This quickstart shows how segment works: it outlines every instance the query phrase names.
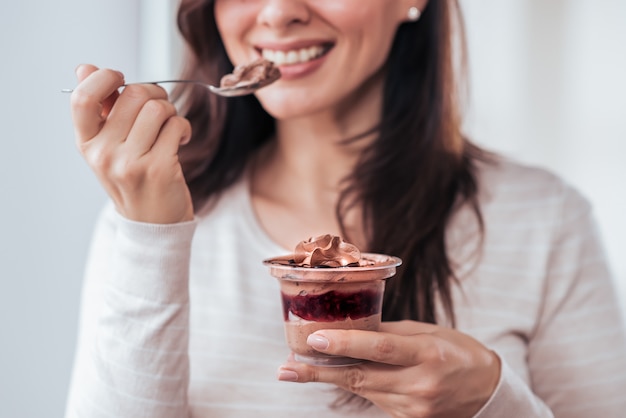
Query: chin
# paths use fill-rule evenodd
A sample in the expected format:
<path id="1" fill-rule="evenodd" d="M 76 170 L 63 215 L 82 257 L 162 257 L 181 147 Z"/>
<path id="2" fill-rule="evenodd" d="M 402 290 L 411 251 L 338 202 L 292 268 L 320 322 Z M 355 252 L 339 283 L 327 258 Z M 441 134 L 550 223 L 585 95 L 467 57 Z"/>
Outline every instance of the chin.
<path id="1" fill-rule="evenodd" d="M 273 117 L 278 120 L 283 120 L 308 116 L 322 111 L 326 106 L 315 99 L 315 97 L 309 92 L 301 92 L 288 91 L 285 89 L 274 89 L 268 88 L 268 90 L 256 92 L 256 95 L 263 108 Z"/>

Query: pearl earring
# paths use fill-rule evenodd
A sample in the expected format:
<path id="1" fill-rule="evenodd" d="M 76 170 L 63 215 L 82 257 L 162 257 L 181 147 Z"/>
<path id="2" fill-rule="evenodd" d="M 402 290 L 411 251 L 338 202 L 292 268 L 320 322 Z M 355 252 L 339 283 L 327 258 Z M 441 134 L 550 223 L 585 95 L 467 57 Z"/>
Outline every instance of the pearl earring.
<path id="1" fill-rule="evenodd" d="M 410 7 L 408 11 L 407 16 L 410 21 L 416 21 L 420 18 L 421 14 L 420 10 L 416 7 Z"/>

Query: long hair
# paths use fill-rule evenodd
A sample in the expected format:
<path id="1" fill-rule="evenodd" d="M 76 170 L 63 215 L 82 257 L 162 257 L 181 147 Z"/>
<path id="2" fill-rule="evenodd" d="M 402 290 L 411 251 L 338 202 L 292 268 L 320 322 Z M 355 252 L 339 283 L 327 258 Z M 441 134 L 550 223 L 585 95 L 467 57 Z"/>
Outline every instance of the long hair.
<path id="1" fill-rule="evenodd" d="M 453 267 L 446 251 L 445 232 L 452 215 L 459 206 L 466 204 L 472 207 L 482 232 L 483 222 L 478 202 L 478 188 L 475 163 L 479 160 L 489 161 L 492 156 L 471 143 L 462 135 L 459 77 L 465 65 L 465 45 L 462 16 L 456 1 L 429 1 L 419 22 L 403 24 L 397 32 L 389 58 L 384 91 L 382 118 L 377 138 L 363 153 L 338 206 L 339 217 L 355 204 L 361 205 L 367 222 L 370 251 L 398 255 L 404 262 L 396 277 L 388 282 L 383 307 L 383 320 L 410 319 L 433 323 L 443 318 L 436 318 L 437 297 L 449 321 L 454 324 L 451 288 L 455 278 Z"/>
<path id="2" fill-rule="evenodd" d="M 192 126 L 192 137 L 188 144 L 180 149 L 179 156 L 192 197 L 196 209 L 237 181 L 243 173 L 250 158 L 258 148 L 268 140 L 274 131 L 274 119 L 264 111 L 257 99 L 253 95 L 235 98 L 225 98 L 212 94 L 203 87 L 184 86 L 173 91 L 173 99 L 181 104 L 181 111 L 189 120 Z M 232 72 L 233 66 L 226 54 L 215 21 L 213 11 L 213 0 L 181 0 L 178 12 L 178 27 L 187 45 L 186 66 L 183 70 L 183 77 L 202 81 L 218 86 L 222 75 Z"/>
<path id="3" fill-rule="evenodd" d="M 409 319 L 437 323 L 436 307 L 439 302 L 449 320 L 454 323 L 451 289 L 456 278 L 446 250 L 445 231 L 453 213 L 460 205 L 471 205 L 482 231 L 483 225 L 477 198 L 478 190 L 475 162 L 489 159 L 487 154 L 462 136 L 458 81 L 459 56 L 464 56 L 463 23 L 457 1 L 431 0 L 418 21 L 402 24 L 398 30 L 387 62 L 382 114 L 375 138 L 364 150 L 351 176 L 347 178 L 336 209 L 337 218 L 345 233 L 344 219 L 347 212 L 356 205 L 362 209 L 369 251 L 391 254 L 401 257 L 403 263 L 396 276 L 387 283 L 383 306 L 383 320 Z M 182 151 L 181 160 L 195 202 L 200 203 L 221 192 L 240 178 L 250 157 L 274 132 L 274 122 L 253 96 L 232 100 L 211 96 L 200 90 L 178 92 L 193 127 L 193 139 Z M 214 20 L 212 2 L 197 0 L 182 0 L 178 17 L 179 27 L 189 46 L 190 58 L 186 76 L 214 83 L 232 68 L 223 48 Z"/>

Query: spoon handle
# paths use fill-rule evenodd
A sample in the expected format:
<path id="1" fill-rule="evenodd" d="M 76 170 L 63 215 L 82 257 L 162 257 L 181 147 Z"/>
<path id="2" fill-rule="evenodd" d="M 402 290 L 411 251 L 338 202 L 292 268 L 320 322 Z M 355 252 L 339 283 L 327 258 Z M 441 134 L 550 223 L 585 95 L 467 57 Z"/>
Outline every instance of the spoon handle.
<path id="1" fill-rule="evenodd" d="M 181 83 L 196 84 L 201 85 L 208 88 L 209 86 L 205 83 L 201 81 L 195 80 L 160 80 L 158 81 L 135 82 L 125 84 L 121 87 L 125 87 L 130 85 L 143 84 L 156 84 L 177 83 Z M 63 93 L 72 93 L 75 89 L 68 88 L 60 90 Z"/>

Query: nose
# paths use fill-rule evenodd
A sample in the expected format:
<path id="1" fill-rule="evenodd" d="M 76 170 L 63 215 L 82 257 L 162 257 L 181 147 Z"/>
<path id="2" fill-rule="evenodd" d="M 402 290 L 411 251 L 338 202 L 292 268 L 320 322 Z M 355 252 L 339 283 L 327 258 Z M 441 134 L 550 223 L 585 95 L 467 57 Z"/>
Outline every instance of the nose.
<path id="1" fill-rule="evenodd" d="M 310 11 L 305 0 L 265 0 L 262 8 L 257 18 L 257 23 L 276 29 L 282 29 L 298 23 L 307 23 L 310 18 Z"/>

